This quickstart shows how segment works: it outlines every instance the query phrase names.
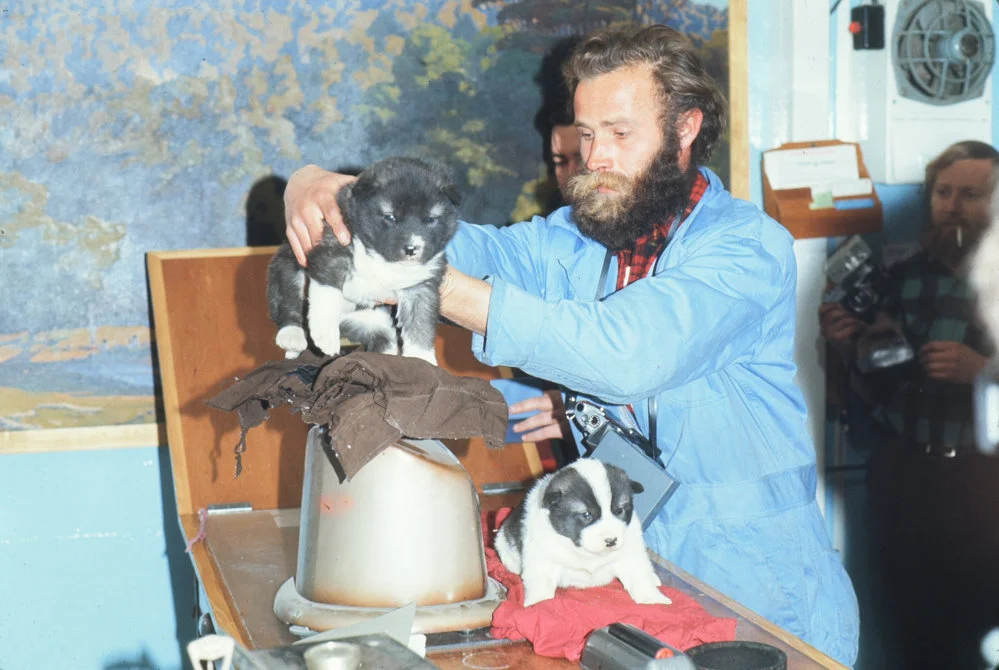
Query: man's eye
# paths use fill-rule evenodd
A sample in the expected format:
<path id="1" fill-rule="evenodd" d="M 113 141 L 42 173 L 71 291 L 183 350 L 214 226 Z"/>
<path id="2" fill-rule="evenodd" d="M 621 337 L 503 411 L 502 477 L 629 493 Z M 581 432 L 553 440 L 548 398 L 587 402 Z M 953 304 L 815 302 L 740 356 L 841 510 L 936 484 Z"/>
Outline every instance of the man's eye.
<path id="1" fill-rule="evenodd" d="M 385 222 L 390 223 L 395 223 L 396 219 L 394 215 L 390 213 L 386 213 L 383 218 Z"/>
<path id="2" fill-rule="evenodd" d="M 619 131 L 615 132 L 615 137 L 619 139 L 623 139 L 629 136 L 630 133 L 623 131 Z"/>

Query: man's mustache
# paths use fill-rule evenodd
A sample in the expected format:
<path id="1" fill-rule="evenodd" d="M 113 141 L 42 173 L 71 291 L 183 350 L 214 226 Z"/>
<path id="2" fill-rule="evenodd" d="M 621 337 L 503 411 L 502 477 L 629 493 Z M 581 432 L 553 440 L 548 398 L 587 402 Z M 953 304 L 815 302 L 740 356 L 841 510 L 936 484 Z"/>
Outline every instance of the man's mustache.
<path id="1" fill-rule="evenodd" d="M 595 191 L 599 188 L 604 188 L 623 193 L 630 191 L 633 185 L 633 180 L 619 173 L 613 172 L 595 172 L 583 171 L 570 178 L 570 187 L 578 193 L 582 193 Z"/>

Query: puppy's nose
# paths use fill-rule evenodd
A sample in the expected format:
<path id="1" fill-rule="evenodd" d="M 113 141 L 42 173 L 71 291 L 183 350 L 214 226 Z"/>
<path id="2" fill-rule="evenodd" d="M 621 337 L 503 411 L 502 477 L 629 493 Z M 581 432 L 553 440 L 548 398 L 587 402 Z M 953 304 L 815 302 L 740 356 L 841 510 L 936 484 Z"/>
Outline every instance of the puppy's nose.
<path id="1" fill-rule="evenodd" d="M 419 247 L 415 245 L 406 245 L 403 249 L 404 253 L 409 257 L 413 257 L 417 255 L 419 251 Z"/>
<path id="2" fill-rule="evenodd" d="M 613 547 L 617 544 L 618 540 L 618 538 L 614 537 L 612 538 L 605 538 L 605 544 L 607 548 Z"/>

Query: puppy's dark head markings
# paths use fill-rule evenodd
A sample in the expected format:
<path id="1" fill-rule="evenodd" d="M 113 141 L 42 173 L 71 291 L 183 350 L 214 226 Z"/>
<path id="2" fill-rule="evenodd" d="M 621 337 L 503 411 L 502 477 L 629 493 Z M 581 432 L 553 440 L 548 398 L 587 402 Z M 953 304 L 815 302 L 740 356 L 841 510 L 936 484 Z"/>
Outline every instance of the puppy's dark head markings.
<path id="1" fill-rule="evenodd" d="M 641 485 L 630 480 L 624 470 L 610 464 L 584 460 L 558 471 L 547 484 L 541 503 L 542 508 L 547 510 L 550 523 L 555 532 L 570 539 L 576 546 L 595 553 L 612 550 L 619 546 L 623 540 L 625 529 L 632 520 L 633 510 L 633 494 L 642 491 Z"/>
<path id="2" fill-rule="evenodd" d="M 357 181 L 339 191 L 338 202 L 351 233 L 368 249 L 374 251 L 388 262 L 425 263 L 442 251 L 457 229 L 459 192 L 443 168 L 419 159 L 403 157 L 395 157 L 378 162 L 360 174 Z"/>

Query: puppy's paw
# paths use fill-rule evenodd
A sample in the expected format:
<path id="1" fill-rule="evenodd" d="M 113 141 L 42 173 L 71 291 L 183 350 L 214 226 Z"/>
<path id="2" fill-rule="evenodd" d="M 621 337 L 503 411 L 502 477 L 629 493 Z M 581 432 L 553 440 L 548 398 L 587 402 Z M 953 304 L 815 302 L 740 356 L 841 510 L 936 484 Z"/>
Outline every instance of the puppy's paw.
<path id="1" fill-rule="evenodd" d="M 537 578 L 537 575 L 526 574 L 522 574 L 525 598 L 524 606 L 528 607 L 542 601 L 550 599 L 555 596 L 556 586 L 550 579 Z"/>
<path id="2" fill-rule="evenodd" d="M 304 329 L 301 326 L 290 325 L 280 328 L 275 338 L 275 342 L 285 353 L 285 358 L 295 358 L 308 348 L 307 341 Z"/>
<path id="3" fill-rule="evenodd" d="M 334 356 L 340 353 L 341 341 L 340 331 L 338 327 L 323 328 L 320 332 L 313 331 L 313 340 L 317 348 L 324 354 L 328 356 Z"/>
<path id="4" fill-rule="evenodd" d="M 425 361 L 437 367 L 438 364 L 435 351 L 432 349 L 428 349 L 412 346 L 403 345 L 402 356 L 417 358 Z"/>
<path id="5" fill-rule="evenodd" d="M 639 604 L 660 604 L 667 605 L 672 603 L 672 600 L 658 589 L 654 588 L 642 589 L 641 593 L 629 593 L 634 601 Z"/>

